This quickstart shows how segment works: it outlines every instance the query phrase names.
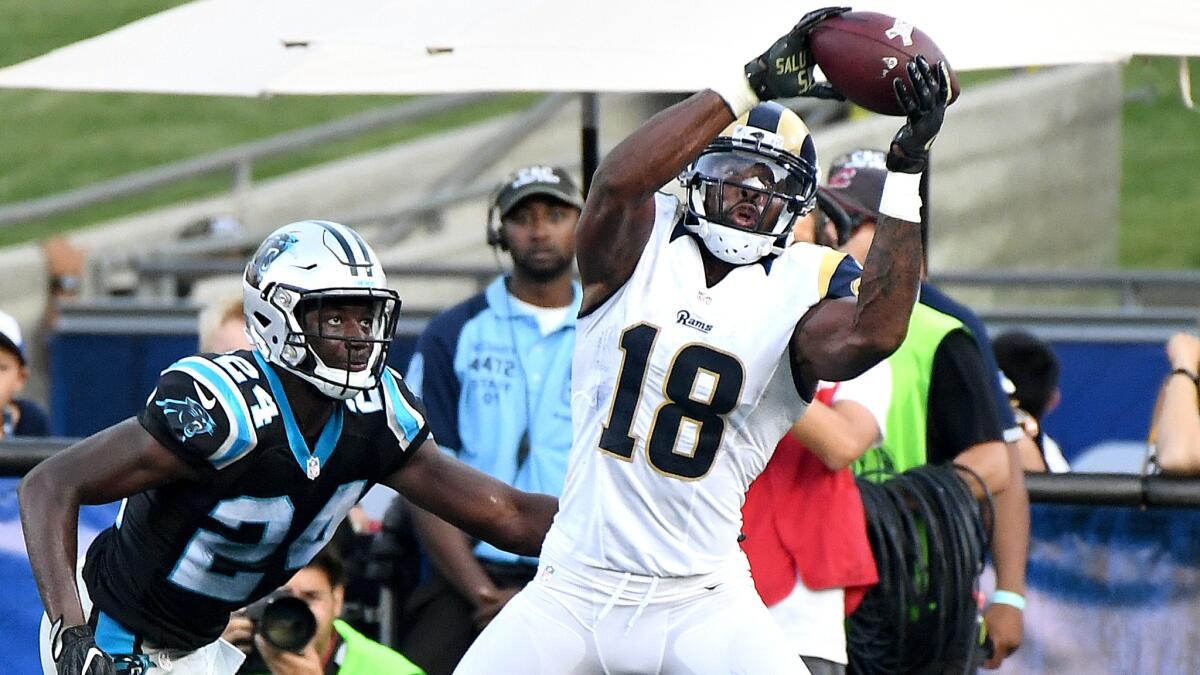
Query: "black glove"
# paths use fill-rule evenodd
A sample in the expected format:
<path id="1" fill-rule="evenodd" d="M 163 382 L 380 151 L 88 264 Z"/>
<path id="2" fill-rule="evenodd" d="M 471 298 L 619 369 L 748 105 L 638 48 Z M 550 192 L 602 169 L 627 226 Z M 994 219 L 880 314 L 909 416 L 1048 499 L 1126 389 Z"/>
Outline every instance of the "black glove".
<path id="1" fill-rule="evenodd" d="M 893 138 L 886 160 L 887 170 L 904 173 L 921 173 L 926 167 L 928 152 L 940 129 L 950 94 L 947 69 L 942 61 L 932 68 L 922 56 L 917 56 L 906 65 L 913 92 L 909 91 L 902 78 L 893 78 L 893 85 L 897 99 L 907 118 L 906 123 Z"/>
<path id="2" fill-rule="evenodd" d="M 809 49 L 809 33 L 824 20 L 850 11 L 850 7 L 827 7 L 809 12 L 787 34 L 780 38 L 763 54 L 745 65 L 745 74 L 751 87 L 761 101 L 800 96 L 842 100 L 846 99 L 828 83 L 814 83 L 812 73 L 816 63 Z"/>
<path id="3" fill-rule="evenodd" d="M 58 675 L 116 675 L 113 659 L 96 645 L 92 628 L 86 625 L 80 625 L 63 629 L 57 638 L 52 638 L 51 644 Z"/>

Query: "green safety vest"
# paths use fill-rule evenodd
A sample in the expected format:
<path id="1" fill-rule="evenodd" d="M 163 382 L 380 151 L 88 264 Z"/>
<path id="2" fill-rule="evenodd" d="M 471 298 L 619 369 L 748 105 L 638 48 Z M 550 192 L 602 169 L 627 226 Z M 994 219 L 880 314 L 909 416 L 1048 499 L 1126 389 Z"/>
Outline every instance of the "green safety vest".
<path id="1" fill-rule="evenodd" d="M 336 672 L 340 675 L 425 675 L 424 671 L 399 653 L 361 634 L 348 624 L 340 619 L 335 619 L 333 625 L 342 642 L 335 656 L 336 660 L 340 655 L 340 667 Z"/>
<path id="2" fill-rule="evenodd" d="M 943 338 L 952 330 L 966 328 L 958 319 L 919 303 L 913 309 L 904 343 L 887 360 L 891 370 L 891 397 L 886 418 L 886 437 L 881 445 L 869 450 L 852 464 L 854 474 L 881 483 L 892 475 L 926 464 L 928 400 L 934 357 Z"/>
<path id="3" fill-rule="evenodd" d="M 374 675 L 378 674 L 397 675 L 424 675 L 424 671 L 399 653 L 364 636 L 342 620 L 335 618 L 334 627 L 343 641 L 343 647 L 338 648 L 342 653 L 341 665 L 338 675 Z"/>

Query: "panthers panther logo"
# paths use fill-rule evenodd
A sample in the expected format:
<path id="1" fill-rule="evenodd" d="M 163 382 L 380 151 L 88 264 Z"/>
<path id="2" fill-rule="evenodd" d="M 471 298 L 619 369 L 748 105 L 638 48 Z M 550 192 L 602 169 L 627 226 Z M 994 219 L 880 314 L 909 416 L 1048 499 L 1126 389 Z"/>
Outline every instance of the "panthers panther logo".
<path id="1" fill-rule="evenodd" d="M 198 402 L 189 396 L 182 400 L 168 398 L 154 402 L 162 409 L 165 415 L 174 415 L 180 428 L 183 442 L 198 435 L 213 435 L 216 426 L 214 420 L 206 409 Z"/>
<path id="2" fill-rule="evenodd" d="M 297 237 L 290 233 L 285 232 L 276 234 L 265 241 L 259 248 L 247 271 L 247 281 L 256 288 L 260 286 L 263 275 L 273 262 L 284 252 L 298 241 Z"/>

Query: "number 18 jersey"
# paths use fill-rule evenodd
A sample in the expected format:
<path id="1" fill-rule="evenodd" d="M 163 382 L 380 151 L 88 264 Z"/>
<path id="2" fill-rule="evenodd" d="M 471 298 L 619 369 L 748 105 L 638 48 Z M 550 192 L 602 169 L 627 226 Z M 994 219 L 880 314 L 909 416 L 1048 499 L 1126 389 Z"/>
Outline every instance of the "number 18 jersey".
<path id="1" fill-rule="evenodd" d="M 853 260 L 828 248 L 799 243 L 757 263 L 737 267 L 711 289 L 707 287 L 698 241 L 683 229 L 678 200 L 659 193 L 652 232 L 633 274 L 614 295 L 578 321 L 572 380 L 573 447 L 560 509 L 545 546 L 591 566 L 656 576 L 677 577 L 711 573 L 739 551 L 740 511 L 748 485 L 762 471 L 779 440 L 806 408 L 791 367 L 788 346 L 798 320 L 826 295 L 845 295 L 861 271 Z"/>

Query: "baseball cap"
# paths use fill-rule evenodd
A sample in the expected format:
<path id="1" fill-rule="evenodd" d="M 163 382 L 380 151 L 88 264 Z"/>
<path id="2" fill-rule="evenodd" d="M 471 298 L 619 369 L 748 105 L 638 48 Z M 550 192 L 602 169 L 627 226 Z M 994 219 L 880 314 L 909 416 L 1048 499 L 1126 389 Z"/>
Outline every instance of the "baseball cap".
<path id="1" fill-rule="evenodd" d="M 869 149 L 857 149 L 836 158 L 831 165 L 826 183 L 822 190 L 851 215 L 875 215 L 879 213 L 880 202 L 887 173 L 885 152 L 879 150 Z"/>
<path id="2" fill-rule="evenodd" d="M 22 365 L 26 363 L 21 332 L 18 324 L 12 316 L 4 312 L 0 311 L 0 349 L 5 349 L 14 353 L 17 355 Z"/>
<path id="3" fill-rule="evenodd" d="M 567 173 L 561 168 L 545 165 L 531 165 L 514 172 L 501 185 L 495 197 L 494 205 L 501 219 L 523 199 L 536 195 L 545 195 L 579 208 L 583 207 L 583 200 L 580 191 Z"/>

